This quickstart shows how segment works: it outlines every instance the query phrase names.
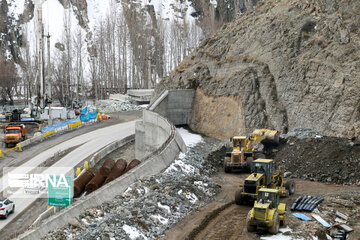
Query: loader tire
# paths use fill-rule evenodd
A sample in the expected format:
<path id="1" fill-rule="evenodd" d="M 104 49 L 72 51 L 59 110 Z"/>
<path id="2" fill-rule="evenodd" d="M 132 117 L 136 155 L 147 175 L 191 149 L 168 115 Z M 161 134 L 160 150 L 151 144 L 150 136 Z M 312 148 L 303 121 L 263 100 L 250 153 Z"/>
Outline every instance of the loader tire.
<path id="1" fill-rule="evenodd" d="M 296 189 L 296 185 L 294 181 L 292 180 L 288 181 L 285 183 L 285 188 L 288 190 L 289 194 L 289 195 L 293 195 L 295 193 Z"/>
<path id="2" fill-rule="evenodd" d="M 286 222 L 285 217 L 284 220 L 280 220 L 280 226 L 285 226 Z"/>
<path id="3" fill-rule="evenodd" d="M 224 160 L 224 169 L 225 173 L 230 173 L 231 171 L 231 167 L 227 166 L 227 163 L 230 162 L 230 158 L 229 157 L 225 157 Z"/>
<path id="4" fill-rule="evenodd" d="M 273 216 L 273 222 L 272 227 L 269 228 L 269 233 L 273 234 L 277 234 L 279 229 L 280 224 L 279 215 L 276 211 Z"/>
<path id="5" fill-rule="evenodd" d="M 241 188 L 238 190 L 236 190 L 235 195 L 235 202 L 237 205 L 241 205 L 244 204 L 244 200 L 241 194 L 242 193 L 242 189 Z"/>
<path id="6" fill-rule="evenodd" d="M 252 211 L 251 209 L 248 213 L 246 220 L 247 230 L 248 232 L 252 232 L 256 231 L 257 227 L 256 225 L 252 225 L 250 222 L 251 211 Z"/>

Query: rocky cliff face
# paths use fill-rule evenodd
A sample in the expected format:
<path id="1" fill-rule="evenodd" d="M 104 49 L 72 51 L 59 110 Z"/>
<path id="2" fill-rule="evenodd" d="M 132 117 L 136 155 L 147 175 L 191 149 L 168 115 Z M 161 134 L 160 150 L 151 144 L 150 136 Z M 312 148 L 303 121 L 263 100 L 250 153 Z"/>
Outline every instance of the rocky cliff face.
<path id="1" fill-rule="evenodd" d="M 357 1 L 347 0 L 339 2 L 334 0 L 318 1 L 260 1 L 255 9 L 244 14 L 231 23 L 225 25 L 211 37 L 203 41 L 200 47 L 187 58 L 165 79 L 157 87 L 156 92 L 166 88 L 196 88 L 196 94 L 191 126 L 196 131 L 222 139 L 238 134 L 243 134 L 259 127 L 274 128 L 284 131 L 300 127 L 313 129 L 325 135 L 347 137 L 359 137 L 360 129 L 360 63 L 359 59 L 360 53 L 360 6 Z"/>
<path id="2" fill-rule="evenodd" d="M 243 13 L 254 8 L 259 0 L 196 0 L 192 0 L 193 7 L 197 11 L 193 14 L 198 15 L 198 24 L 203 30 L 205 34 L 209 34 L 220 28 L 224 23 L 230 22 Z"/>

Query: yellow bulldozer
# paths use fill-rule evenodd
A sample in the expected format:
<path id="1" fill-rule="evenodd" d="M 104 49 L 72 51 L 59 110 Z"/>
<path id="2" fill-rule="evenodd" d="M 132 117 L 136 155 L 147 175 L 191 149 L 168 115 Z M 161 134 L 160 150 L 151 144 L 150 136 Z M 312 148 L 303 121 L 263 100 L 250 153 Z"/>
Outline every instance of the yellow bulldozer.
<path id="1" fill-rule="evenodd" d="M 248 170 L 249 172 L 251 163 L 254 159 L 261 158 L 265 157 L 262 150 L 259 149 L 260 143 L 265 145 L 270 144 L 278 144 L 279 140 L 280 132 L 276 130 L 260 129 L 255 129 L 252 134 L 248 137 L 244 136 L 236 136 L 230 139 L 232 143 L 232 151 L 226 153 L 224 160 L 224 171 L 227 173 L 231 172 L 232 169 Z"/>
<path id="2" fill-rule="evenodd" d="M 277 171 L 273 171 L 273 166 L 274 164 L 272 159 L 256 159 L 251 164 L 251 173 L 245 180 L 244 185 L 240 185 L 240 188 L 236 191 L 235 196 L 235 201 L 238 205 L 250 203 L 257 199 L 258 192 L 260 188 L 264 187 L 268 188 L 277 189 L 281 197 L 286 197 L 295 193 L 295 182 L 291 180 L 285 183 L 284 179 L 284 175 L 280 166 Z"/>
<path id="3" fill-rule="evenodd" d="M 280 203 L 280 191 L 277 189 L 261 188 L 258 192 L 257 199 L 254 203 L 253 208 L 249 212 L 246 219 L 247 227 L 248 232 L 252 232 L 257 230 L 257 228 L 263 228 L 267 229 L 270 233 L 274 234 L 278 233 L 279 226 L 285 224 L 285 220 L 286 204 L 284 203 Z"/>

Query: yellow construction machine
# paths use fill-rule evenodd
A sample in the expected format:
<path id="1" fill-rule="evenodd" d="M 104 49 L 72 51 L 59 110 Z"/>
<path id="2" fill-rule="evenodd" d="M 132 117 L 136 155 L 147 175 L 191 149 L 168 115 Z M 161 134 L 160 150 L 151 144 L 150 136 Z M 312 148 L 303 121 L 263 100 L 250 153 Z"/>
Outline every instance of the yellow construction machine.
<path id="1" fill-rule="evenodd" d="M 258 192 L 257 200 L 254 202 L 254 206 L 249 212 L 246 219 L 248 232 L 252 232 L 257 230 L 257 228 L 263 228 L 267 229 L 270 233 L 274 234 L 278 233 L 279 226 L 285 224 L 285 220 L 286 204 L 284 203 L 280 203 L 280 191 L 276 189 L 262 188 Z"/>
<path id="2" fill-rule="evenodd" d="M 248 137 L 244 136 L 236 136 L 230 139 L 232 143 L 232 151 L 226 153 L 226 157 L 224 159 L 224 169 L 226 173 L 231 172 L 232 169 L 250 170 L 250 166 L 252 161 L 257 158 L 264 157 L 263 151 L 259 149 L 260 143 L 265 144 L 278 144 L 279 140 L 280 132 L 275 130 L 261 129 L 255 129 L 252 134 Z"/>
<path id="3" fill-rule="evenodd" d="M 240 189 L 236 191 L 235 196 L 235 201 L 237 205 L 246 204 L 252 202 L 257 199 L 258 190 L 263 187 L 275 189 L 279 190 L 280 197 L 286 197 L 295 193 L 295 182 L 291 180 L 285 183 L 284 179 L 284 175 L 280 166 L 277 171 L 273 171 L 273 164 L 274 164 L 272 159 L 256 159 L 251 164 L 251 173 L 245 180 L 244 185 L 240 185 Z"/>

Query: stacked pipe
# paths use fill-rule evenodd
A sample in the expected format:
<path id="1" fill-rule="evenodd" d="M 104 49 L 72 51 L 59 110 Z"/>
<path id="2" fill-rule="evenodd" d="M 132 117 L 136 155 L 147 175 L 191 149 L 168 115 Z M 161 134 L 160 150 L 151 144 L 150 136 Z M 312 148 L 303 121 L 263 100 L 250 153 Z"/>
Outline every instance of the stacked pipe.
<path id="1" fill-rule="evenodd" d="M 300 196 L 295 200 L 291 206 L 290 210 L 293 211 L 302 211 L 311 212 L 325 199 L 321 197 L 305 196 Z"/>
<path id="2" fill-rule="evenodd" d="M 110 173 L 115 164 L 115 161 L 111 158 L 107 158 L 104 162 L 104 163 L 97 173 L 86 186 L 85 189 L 87 192 L 88 195 L 90 193 L 101 187 Z"/>
<path id="3" fill-rule="evenodd" d="M 125 160 L 121 159 L 119 159 L 111 170 L 111 171 L 106 179 L 104 183 L 104 185 L 121 176 L 125 171 L 127 166 L 127 162 Z"/>
<path id="4" fill-rule="evenodd" d="M 135 167 L 141 163 L 139 160 L 135 159 L 133 159 L 128 165 L 125 170 L 123 174 L 124 174 Z"/>
<path id="5" fill-rule="evenodd" d="M 87 170 L 77 178 L 74 182 L 74 197 L 79 197 L 82 192 L 84 191 L 85 187 L 92 178 L 96 175 L 97 169 L 93 168 L 91 168 Z"/>

